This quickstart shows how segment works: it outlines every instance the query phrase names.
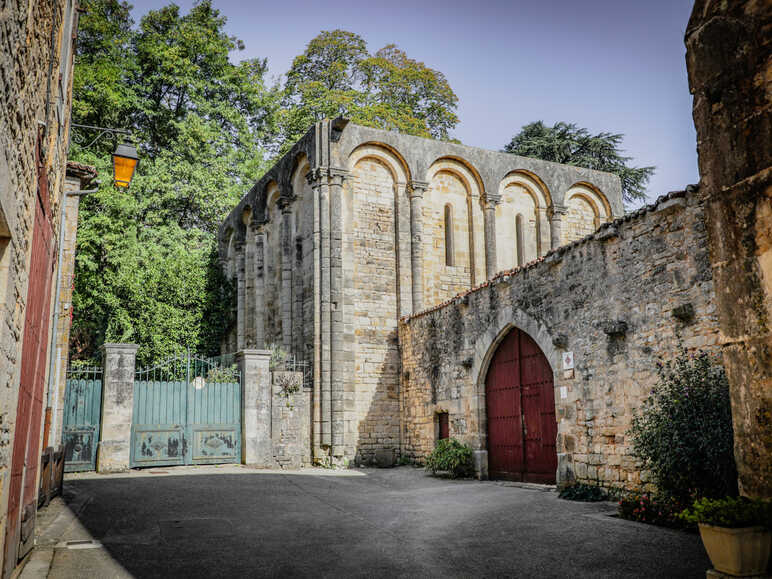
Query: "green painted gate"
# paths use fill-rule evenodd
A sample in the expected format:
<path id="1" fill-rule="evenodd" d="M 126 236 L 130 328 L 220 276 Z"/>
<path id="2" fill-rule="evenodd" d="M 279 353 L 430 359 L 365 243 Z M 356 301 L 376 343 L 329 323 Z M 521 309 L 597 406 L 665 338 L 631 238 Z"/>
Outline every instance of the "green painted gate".
<path id="1" fill-rule="evenodd" d="M 223 366 L 220 360 L 201 358 L 186 353 L 169 359 L 158 365 L 138 370 L 135 374 L 130 467 L 201 464 L 238 463 L 241 457 L 241 391 L 240 376 L 235 367 Z"/>
<path id="2" fill-rule="evenodd" d="M 67 376 L 63 417 L 62 441 L 64 448 L 65 472 L 72 472 L 94 470 L 99 439 L 101 407 L 102 381 L 102 368 L 85 367 L 67 370 Z"/>

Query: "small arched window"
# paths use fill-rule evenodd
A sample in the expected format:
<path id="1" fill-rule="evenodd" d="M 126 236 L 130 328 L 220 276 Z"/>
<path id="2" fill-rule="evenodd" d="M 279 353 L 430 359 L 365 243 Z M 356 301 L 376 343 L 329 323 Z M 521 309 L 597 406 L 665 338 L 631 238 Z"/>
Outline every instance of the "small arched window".
<path id="1" fill-rule="evenodd" d="M 452 209 L 449 203 L 444 207 L 444 222 L 445 244 L 445 258 L 446 266 L 454 266 L 454 255 L 453 224 Z"/>
<path id="2" fill-rule="evenodd" d="M 523 265 L 524 259 L 524 251 L 523 222 L 523 218 L 522 214 L 517 214 L 515 221 L 515 232 L 516 246 L 517 266 L 519 267 Z"/>

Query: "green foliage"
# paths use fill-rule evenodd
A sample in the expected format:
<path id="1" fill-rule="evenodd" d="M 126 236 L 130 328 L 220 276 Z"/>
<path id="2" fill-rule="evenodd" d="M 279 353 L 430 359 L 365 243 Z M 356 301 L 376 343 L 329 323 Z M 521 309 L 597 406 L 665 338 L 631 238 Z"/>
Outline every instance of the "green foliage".
<path id="1" fill-rule="evenodd" d="M 208 355 L 218 354 L 221 338 L 233 323 L 233 288 L 217 265 L 215 234 L 222 219 L 264 168 L 279 92 L 265 86 L 266 61 L 250 60 L 232 64 L 228 56 L 242 44 L 224 33 L 225 19 L 206 1 L 196 3 L 187 15 L 173 4 L 147 13 L 135 28 L 128 4 L 114 0 L 89 0 L 80 22 L 73 91 L 73 122 L 128 129 L 139 146 L 140 162 L 129 190 L 116 190 L 109 184 L 111 140 L 107 137 L 85 150 L 74 139 L 69 158 L 97 166 L 103 182 L 98 193 L 85 198 L 81 205 L 76 264 L 72 357 L 89 360 L 104 341 L 125 341 L 139 343 L 138 362 L 144 364 L 188 347 Z"/>
<path id="2" fill-rule="evenodd" d="M 658 363 L 658 382 L 647 399 L 633 417 L 630 432 L 633 454 L 642 460 L 644 468 L 650 470 L 661 493 L 685 503 L 691 497 L 718 497 L 737 494 L 736 471 L 733 453 L 733 431 L 727 379 L 723 367 L 707 353 L 688 354 L 683 351 L 674 361 L 663 364 Z"/>
<path id="3" fill-rule="evenodd" d="M 577 483 L 563 488 L 559 491 L 559 498 L 567 500 L 586 502 L 598 502 L 608 500 L 609 496 L 606 490 L 596 485 L 590 485 L 582 483 Z"/>
<path id="4" fill-rule="evenodd" d="M 266 349 L 270 350 L 271 354 L 269 362 L 269 369 L 272 371 L 284 371 L 286 362 L 289 358 L 290 354 L 279 344 L 272 343 L 267 345 Z"/>
<path id="5" fill-rule="evenodd" d="M 458 99 L 442 73 L 410 58 L 392 43 L 370 55 L 364 40 L 356 34 L 340 30 L 322 32 L 310 42 L 304 53 L 296 57 L 287 76 L 283 101 L 284 108 L 279 112 L 282 151 L 286 150 L 307 131 L 311 124 L 321 119 L 345 116 L 358 124 L 387 129 L 395 129 L 407 134 L 448 140 L 450 130 L 459 122 L 455 111 Z"/>
<path id="6" fill-rule="evenodd" d="M 699 499 L 689 508 L 683 511 L 680 515 L 681 520 L 693 524 L 700 523 L 729 528 L 736 528 L 760 525 L 772 529 L 772 502 L 768 500 L 756 499 L 751 499 L 744 497 L 726 497 L 719 499 L 713 499 L 705 498 Z"/>
<path id="7" fill-rule="evenodd" d="M 433 451 L 427 458 L 425 468 L 433 474 L 442 473 L 446 473 L 453 478 L 466 477 L 472 476 L 474 472 L 473 453 L 470 447 L 461 443 L 453 438 L 439 440 Z"/>
<path id="8" fill-rule="evenodd" d="M 236 364 L 224 367 L 216 366 L 209 369 L 206 376 L 206 381 L 210 383 L 230 383 L 237 382 L 239 374 L 238 368 Z"/>
<path id="9" fill-rule="evenodd" d="M 623 135 L 603 132 L 593 135 L 587 129 L 578 127 L 574 123 L 557 122 L 553 127 L 548 127 L 541 121 L 536 121 L 522 127 L 521 131 L 505 146 L 504 150 L 513 154 L 614 173 L 621 178 L 623 197 L 628 202 L 646 200 L 645 187 L 654 172 L 655 167 L 630 167 L 629 162 L 632 158 L 623 155 L 620 149 Z"/>
<path id="10" fill-rule="evenodd" d="M 625 496 L 619 502 L 618 514 L 621 518 L 661 526 L 673 528 L 682 528 L 691 526 L 678 516 L 689 503 L 670 497 L 655 495 L 631 493 Z"/>

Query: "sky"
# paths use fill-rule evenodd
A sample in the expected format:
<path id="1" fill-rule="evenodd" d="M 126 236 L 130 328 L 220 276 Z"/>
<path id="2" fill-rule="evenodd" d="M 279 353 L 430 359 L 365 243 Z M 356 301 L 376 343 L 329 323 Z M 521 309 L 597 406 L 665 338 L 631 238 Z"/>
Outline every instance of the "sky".
<path id="1" fill-rule="evenodd" d="M 698 181 L 695 133 L 691 115 L 692 99 L 688 90 L 683 39 L 693 0 L 509 0 L 431 0 L 366 2 L 361 0 L 273 1 L 214 0 L 212 4 L 228 18 L 226 32 L 244 41 L 245 49 L 233 55 L 234 60 L 267 57 L 271 76 L 278 79 L 289 69 L 292 61 L 321 30 L 345 29 L 363 36 L 372 52 L 392 42 L 405 51 L 408 56 L 444 73 L 459 99 L 458 114 L 460 121 L 452 135 L 465 144 L 499 151 L 523 125 L 539 119 L 550 125 L 558 121 L 572 122 L 593 132 L 624 133 L 623 147 L 635 166 L 656 166 L 656 171 L 648 186 L 648 200 Z M 168 2 L 134 0 L 133 19 Z M 186 12 L 194 0 L 177 0 L 177 4 Z"/>

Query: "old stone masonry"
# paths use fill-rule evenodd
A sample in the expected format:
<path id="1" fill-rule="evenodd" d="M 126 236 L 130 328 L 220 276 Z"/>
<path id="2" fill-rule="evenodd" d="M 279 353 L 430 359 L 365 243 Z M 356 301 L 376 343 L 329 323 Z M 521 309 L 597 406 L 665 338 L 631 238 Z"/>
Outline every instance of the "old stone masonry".
<path id="1" fill-rule="evenodd" d="M 227 352 L 278 345 L 312 366 L 309 455 L 320 461 L 390 464 L 401 456 L 421 460 L 439 437 L 453 436 L 475 448 L 479 475 L 542 481 L 585 479 L 620 487 L 641 483 L 624 437 L 632 411 L 653 383 L 654 356 L 685 347 L 711 347 L 717 333 L 701 206 L 690 194 L 674 194 L 631 217 L 623 217 L 620 180 L 612 174 L 363 127 L 338 119 L 319 122 L 250 190 L 221 226 L 218 245 L 224 267 L 237 286 L 237 322 L 222 349 Z"/>

